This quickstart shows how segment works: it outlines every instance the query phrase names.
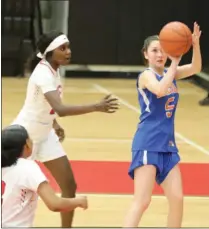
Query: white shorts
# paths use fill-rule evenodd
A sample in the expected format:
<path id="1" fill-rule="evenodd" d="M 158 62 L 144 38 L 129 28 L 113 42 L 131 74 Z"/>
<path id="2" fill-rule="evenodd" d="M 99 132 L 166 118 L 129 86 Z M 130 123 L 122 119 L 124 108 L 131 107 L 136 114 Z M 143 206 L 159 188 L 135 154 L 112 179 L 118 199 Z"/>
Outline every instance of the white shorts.
<path id="1" fill-rule="evenodd" d="M 59 158 L 66 155 L 66 154 L 60 142 L 59 143 L 59 139 L 54 130 L 55 129 L 52 129 L 49 134 L 46 140 L 43 141 L 39 143 L 34 143 L 33 146 L 33 151 L 31 157 L 28 159 L 36 160 L 42 162 L 44 162 Z"/>

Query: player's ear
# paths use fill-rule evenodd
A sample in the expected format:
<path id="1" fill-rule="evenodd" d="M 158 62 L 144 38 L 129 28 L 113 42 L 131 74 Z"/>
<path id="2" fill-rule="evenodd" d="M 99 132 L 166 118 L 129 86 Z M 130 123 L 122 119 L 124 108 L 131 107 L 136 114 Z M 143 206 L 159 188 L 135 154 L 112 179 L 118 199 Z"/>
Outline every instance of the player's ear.
<path id="1" fill-rule="evenodd" d="M 144 57 L 147 61 L 148 59 L 147 52 L 145 50 L 144 52 Z"/>

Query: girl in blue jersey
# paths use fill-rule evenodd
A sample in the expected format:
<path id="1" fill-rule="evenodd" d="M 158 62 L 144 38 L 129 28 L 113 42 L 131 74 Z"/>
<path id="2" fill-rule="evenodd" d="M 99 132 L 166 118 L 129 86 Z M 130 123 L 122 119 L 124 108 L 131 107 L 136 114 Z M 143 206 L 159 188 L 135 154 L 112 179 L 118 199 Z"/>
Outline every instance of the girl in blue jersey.
<path id="1" fill-rule="evenodd" d="M 129 169 L 129 174 L 134 180 L 134 198 L 125 220 L 124 227 L 137 227 L 144 212 L 150 204 L 153 188 L 155 181 L 161 186 L 169 203 L 169 210 L 167 222 L 167 227 L 181 227 L 183 211 L 183 195 L 181 175 L 178 164 L 180 159 L 176 145 L 174 133 L 174 118 L 179 95 L 178 94 L 176 80 L 184 78 L 195 74 L 201 71 L 201 55 L 199 41 L 201 34 L 198 24 L 194 22 L 194 29 L 192 37 L 193 41 L 193 54 L 191 63 L 183 66 L 178 66 L 181 57 L 169 57 L 171 60 L 171 66 L 165 71 L 165 64 L 167 60 L 167 55 L 163 51 L 160 45 L 158 36 L 152 36 L 147 38 L 144 43 L 143 50 L 143 54 L 148 66 L 146 70 L 139 75 L 137 82 L 138 98 L 141 110 L 140 122 L 134 137 L 132 147 L 132 162 Z"/>

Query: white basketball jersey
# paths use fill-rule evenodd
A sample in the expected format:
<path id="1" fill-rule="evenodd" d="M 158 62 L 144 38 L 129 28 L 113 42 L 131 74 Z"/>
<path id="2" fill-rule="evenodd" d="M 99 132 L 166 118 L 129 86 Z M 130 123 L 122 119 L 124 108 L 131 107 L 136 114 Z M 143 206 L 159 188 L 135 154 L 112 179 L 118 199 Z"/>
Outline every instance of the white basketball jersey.
<path id="1" fill-rule="evenodd" d="M 39 64 L 37 65 L 29 79 L 26 97 L 24 105 L 17 117 L 13 123 L 14 124 L 19 124 L 24 126 L 27 130 L 30 136 L 34 142 L 38 142 L 45 139 L 49 133 L 52 128 L 53 120 L 55 119 L 56 115 L 47 101 L 44 95 L 46 92 L 57 90 L 61 97 L 62 94 L 62 89 L 59 71 L 59 68 L 56 72 L 46 60 L 41 60 Z"/>
<path id="2" fill-rule="evenodd" d="M 46 181 L 46 178 L 39 167 L 34 161 L 25 159 L 23 158 L 19 158 L 16 164 L 12 166 L 8 167 L 2 168 L 2 201 L 1 199 L 2 205 L 2 227 L 31 227 L 33 222 L 37 205 L 38 196 L 37 193 L 38 186 L 43 182 Z"/>

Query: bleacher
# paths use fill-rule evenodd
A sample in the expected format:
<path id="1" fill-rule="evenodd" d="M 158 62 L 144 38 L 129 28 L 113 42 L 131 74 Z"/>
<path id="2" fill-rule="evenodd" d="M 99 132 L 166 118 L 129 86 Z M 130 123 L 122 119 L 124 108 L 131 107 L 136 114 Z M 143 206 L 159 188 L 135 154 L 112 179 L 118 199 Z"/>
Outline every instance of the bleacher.
<path id="1" fill-rule="evenodd" d="M 32 0 L 3 0 L 2 3 L 2 76 L 23 76 L 24 72 L 24 65 L 27 59 L 35 49 L 35 43 L 36 41 L 35 36 L 35 32 L 34 28 L 35 19 L 39 14 L 35 13 L 39 5 L 39 1 L 35 0 L 31 1 Z M 41 27 L 38 28 L 41 30 Z"/>

